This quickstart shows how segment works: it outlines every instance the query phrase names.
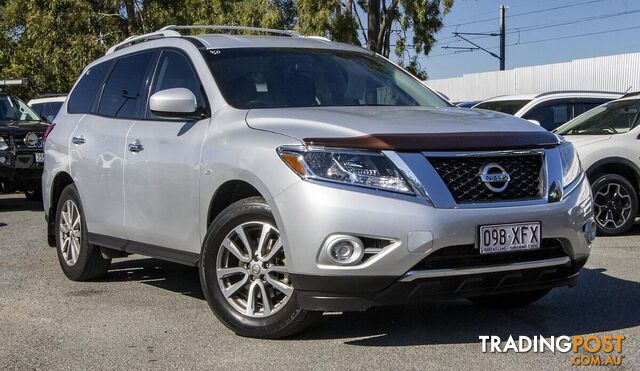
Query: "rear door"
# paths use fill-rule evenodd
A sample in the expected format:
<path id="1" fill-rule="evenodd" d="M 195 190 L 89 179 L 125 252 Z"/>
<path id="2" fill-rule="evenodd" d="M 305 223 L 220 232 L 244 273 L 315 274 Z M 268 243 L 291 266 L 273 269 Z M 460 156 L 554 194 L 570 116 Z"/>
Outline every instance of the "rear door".
<path id="1" fill-rule="evenodd" d="M 126 136 L 136 118 L 141 116 L 144 112 L 148 74 L 156 52 L 143 52 L 118 58 L 114 63 L 103 86 L 93 86 L 93 89 L 102 89 L 102 95 L 95 108 L 81 119 L 73 134 L 70 146 L 72 176 L 76 179 L 84 209 L 89 232 L 113 237 L 126 238 L 124 227 L 124 190 L 123 171 Z"/>
<path id="2" fill-rule="evenodd" d="M 199 253 L 200 244 L 199 221 L 200 208 L 198 191 L 200 167 L 200 151 L 207 132 L 209 120 L 204 114 L 201 120 L 187 119 L 168 119 L 154 116 L 147 108 L 145 119 L 137 120 L 128 134 L 127 143 L 138 147 L 133 151 L 127 150 L 125 154 L 125 188 L 126 207 L 125 218 L 129 239 L 134 242 L 144 242 L 138 248 L 147 248 L 162 247 Z M 188 88 L 195 95 L 202 112 L 208 112 L 206 99 L 198 76 L 188 56 L 175 49 L 168 49 L 161 52 L 153 75 L 149 97 L 158 91 L 174 88 Z"/>

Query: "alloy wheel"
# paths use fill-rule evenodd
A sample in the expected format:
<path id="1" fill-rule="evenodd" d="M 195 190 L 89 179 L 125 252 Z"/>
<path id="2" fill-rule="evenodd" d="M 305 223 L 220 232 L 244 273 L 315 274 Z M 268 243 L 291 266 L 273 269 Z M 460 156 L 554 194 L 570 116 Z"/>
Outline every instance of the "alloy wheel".
<path id="1" fill-rule="evenodd" d="M 596 191 L 594 196 L 595 218 L 600 227 L 604 229 L 615 229 L 621 227 L 628 221 L 631 216 L 632 206 L 632 199 L 628 190 L 620 184 L 614 183 L 605 183 Z"/>
<path id="2" fill-rule="evenodd" d="M 67 200 L 62 207 L 59 228 L 59 236 L 62 255 L 66 264 L 69 266 L 75 265 L 78 260 L 80 251 L 82 232 L 82 224 L 81 217 L 77 204 L 72 200 Z"/>
<path id="3" fill-rule="evenodd" d="M 216 268 L 216 273 L 220 289 L 229 304 L 237 311 L 242 314 L 253 318 L 270 316 L 276 313 L 284 307 L 291 297 L 294 289 L 289 280 L 285 254 L 278 230 L 270 224 L 256 221 L 244 223 L 236 227 L 226 235 L 222 243 L 217 257 Z"/>

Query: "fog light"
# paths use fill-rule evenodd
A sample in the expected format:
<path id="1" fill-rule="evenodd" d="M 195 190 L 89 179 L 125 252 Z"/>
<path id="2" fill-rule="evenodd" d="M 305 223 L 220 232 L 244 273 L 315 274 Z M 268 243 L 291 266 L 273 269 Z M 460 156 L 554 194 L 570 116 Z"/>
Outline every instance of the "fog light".
<path id="1" fill-rule="evenodd" d="M 362 241 L 356 237 L 344 235 L 335 235 L 328 239 L 325 244 L 325 251 L 329 259 L 333 262 L 340 265 L 351 265 L 360 261 L 364 254 L 364 247 Z"/>
<path id="2" fill-rule="evenodd" d="M 0 164 L 6 164 L 7 162 L 7 158 L 3 156 L 0 156 Z"/>
<path id="3" fill-rule="evenodd" d="M 589 219 L 584 225 L 583 229 L 587 240 L 590 244 L 594 242 L 596 238 L 597 228 L 595 221 L 593 219 Z"/>

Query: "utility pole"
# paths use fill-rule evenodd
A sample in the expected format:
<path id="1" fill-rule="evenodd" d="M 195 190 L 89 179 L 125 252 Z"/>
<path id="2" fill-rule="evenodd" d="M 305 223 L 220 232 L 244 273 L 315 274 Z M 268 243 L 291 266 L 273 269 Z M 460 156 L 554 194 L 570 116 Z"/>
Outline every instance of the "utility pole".
<path id="1" fill-rule="evenodd" d="M 500 9 L 500 55 L 499 53 L 500 69 L 501 71 L 505 70 L 505 33 L 505 18 L 506 6 L 501 4 Z"/>
<path id="2" fill-rule="evenodd" d="M 499 33 L 460 32 L 453 32 L 453 35 L 458 39 L 472 45 L 473 46 L 443 46 L 442 49 L 449 49 L 458 50 L 455 52 L 471 52 L 477 50 L 481 50 L 485 52 L 499 60 L 500 71 L 505 70 L 506 52 L 505 53 L 506 31 L 506 22 L 505 15 L 507 7 L 505 5 L 501 5 L 499 9 L 500 30 Z M 493 36 L 491 37 L 499 36 L 500 38 L 499 54 L 494 53 L 465 37 L 469 35 L 474 36 Z"/>

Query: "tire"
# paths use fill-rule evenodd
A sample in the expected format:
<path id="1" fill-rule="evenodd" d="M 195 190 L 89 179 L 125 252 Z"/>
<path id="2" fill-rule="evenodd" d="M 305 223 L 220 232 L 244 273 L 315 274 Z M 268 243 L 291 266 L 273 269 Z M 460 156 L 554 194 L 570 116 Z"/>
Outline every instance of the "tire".
<path id="1" fill-rule="evenodd" d="M 106 274 L 112 259 L 105 259 L 100 252 L 100 248 L 88 243 L 86 223 L 81 202 L 75 185 L 71 184 L 62 191 L 58 203 L 55 216 L 55 231 L 56 247 L 59 263 L 66 277 L 74 281 L 83 281 L 94 280 L 102 277 Z M 69 209 L 71 215 L 68 219 L 63 216 L 63 211 L 69 216 Z M 73 224 L 73 228 L 68 227 Z"/>
<path id="2" fill-rule="evenodd" d="M 16 191 L 15 187 L 11 184 L 7 182 L 0 181 L 0 193 L 13 193 Z"/>
<path id="3" fill-rule="evenodd" d="M 539 289 L 537 290 L 525 291 L 505 294 L 489 295 L 467 298 L 472 302 L 478 304 L 495 307 L 512 308 L 524 307 L 540 299 L 550 292 L 552 289 Z"/>
<path id="4" fill-rule="evenodd" d="M 278 242 L 279 236 L 274 219 L 267 203 L 260 197 L 250 197 L 236 202 L 225 209 L 214 220 L 208 230 L 202 250 L 199 269 L 202 288 L 208 304 L 218 319 L 230 329 L 240 336 L 267 339 L 283 338 L 302 331 L 316 320 L 322 313 L 303 310 L 299 306 L 295 292 L 288 279 L 284 249 Z M 218 278 L 218 268 L 235 270 L 235 272 Z M 234 253 L 233 248 L 223 246 L 223 241 L 233 241 Z M 265 247 L 270 247 L 265 254 L 256 255 L 257 250 L 263 251 Z M 262 249 L 258 247 L 260 239 L 264 241 Z M 283 292 L 275 287 L 286 288 Z M 244 241 L 249 242 L 248 250 Z M 253 269 L 258 265 L 261 269 Z M 227 295 L 223 294 L 223 290 L 227 291 Z M 247 237 L 242 239 L 241 234 Z"/>
<path id="5" fill-rule="evenodd" d="M 37 184 L 29 184 L 24 191 L 24 194 L 27 200 L 35 202 L 42 202 L 42 194 L 41 185 Z"/>
<path id="6" fill-rule="evenodd" d="M 594 212 L 598 233 L 605 236 L 618 235 L 629 231 L 634 225 L 638 210 L 638 195 L 632 184 L 625 178 L 616 174 L 605 174 L 596 178 L 591 187 L 594 199 Z"/>

